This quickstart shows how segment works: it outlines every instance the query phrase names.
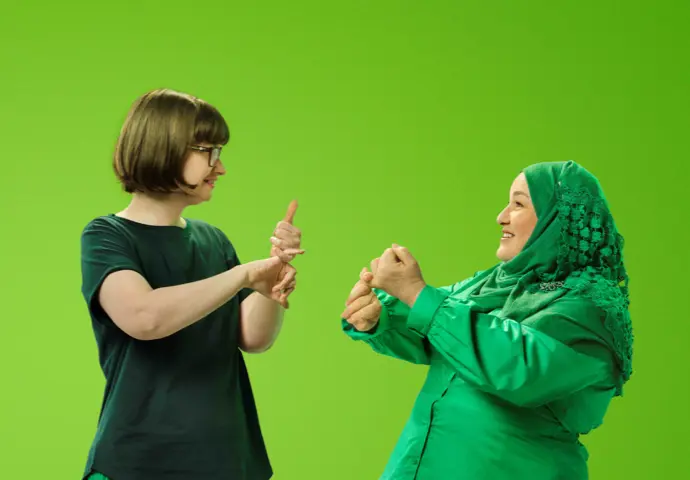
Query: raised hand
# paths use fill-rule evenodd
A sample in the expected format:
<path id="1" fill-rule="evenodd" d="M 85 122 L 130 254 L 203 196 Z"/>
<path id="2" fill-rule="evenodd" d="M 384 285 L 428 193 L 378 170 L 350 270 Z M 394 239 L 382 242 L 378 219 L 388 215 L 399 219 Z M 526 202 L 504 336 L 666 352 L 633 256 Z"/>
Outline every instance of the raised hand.
<path id="1" fill-rule="evenodd" d="M 304 254 L 304 250 L 300 248 L 302 231 L 293 225 L 295 215 L 298 205 L 297 201 L 293 200 L 289 205 L 285 216 L 283 220 L 277 223 L 276 227 L 270 240 L 272 245 L 271 252 L 271 256 L 279 256 L 283 262 L 288 263 L 292 261 L 296 255 Z"/>
<path id="2" fill-rule="evenodd" d="M 380 258 L 373 260 L 371 265 L 373 274 L 366 275 L 372 287 L 380 289 L 404 302 L 409 306 L 413 305 L 419 294 L 424 288 L 426 284 L 422 276 L 421 270 L 416 260 L 406 248 L 393 243 L 392 248 L 386 249 Z"/>
<path id="3" fill-rule="evenodd" d="M 272 295 L 277 296 L 280 304 L 286 308 L 290 305 L 287 300 L 288 296 L 293 292 L 296 287 L 296 269 L 288 263 L 298 255 L 304 254 L 304 250 L 300 249 L 301 239 L 301 230 L 293 225 L 295 215 L 298 205 L 297 201 L 293 200 L 289 205 L 284 219 L 277 224 L 273 235 L 270 240 L 272 244 L 271 252 L 271 256 L 280 258 L 284 265 L 278 273 L 276 285 L 272 288 Z"/>
<path id="4" fill-rule="evenodd" d="M 346 307 L 341 316 L 359 331 L 368 331 L 374 328 L 378 322 L 382 310 L 382 306 L 377 296 L 373 291 L 369 281 L 371 274 L 365 267 L 360 273 L 360 278 L 351 291 L 346 303 Z"/>

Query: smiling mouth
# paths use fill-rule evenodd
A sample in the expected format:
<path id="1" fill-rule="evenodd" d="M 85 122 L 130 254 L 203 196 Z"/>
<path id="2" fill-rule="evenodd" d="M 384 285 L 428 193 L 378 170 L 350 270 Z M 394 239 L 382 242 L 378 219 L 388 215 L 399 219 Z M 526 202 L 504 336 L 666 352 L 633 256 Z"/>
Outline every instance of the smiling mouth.
<path id="1" fill-rule="evenodd" d="M 204 180 L 205 183 L 211 187 L 214 187 L 215 181 L 216 180 Z"/>
<path id="2" fill-rule="evenodd" d="M 503 233 L 501 240 L 505 240 L 513 238 L 515 235 L 511 233 Z"/>

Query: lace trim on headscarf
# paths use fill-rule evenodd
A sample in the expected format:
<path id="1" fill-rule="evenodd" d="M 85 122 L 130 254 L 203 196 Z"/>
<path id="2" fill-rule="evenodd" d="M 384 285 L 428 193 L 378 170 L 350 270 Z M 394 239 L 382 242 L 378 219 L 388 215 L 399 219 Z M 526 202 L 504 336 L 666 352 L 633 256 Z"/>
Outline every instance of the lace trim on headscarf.
<path id="1" fill-rule="evenodd" d="M 632 357 L 633 335 L 629 311 L 628 277 L 622 258 L 623 238 L 617 231 L 605 202 L 602 198 L 593 196 L 586 190 L 573 190 L 559 182 L 557 193 L 558 218 L 561 225 L 561 239 L 557 261 L 557 270 L 553 273 L 540 276 L 540 284 L 536 285 L 539 290 L 550 291 L 560 288 L 566 288 L 590 299 L 606 313 L 605 327 L 612 335 L 621 374 L 621 378 L 617 387 L 617 395 L 622 395 L 622 386 L 632 375 Z"/>

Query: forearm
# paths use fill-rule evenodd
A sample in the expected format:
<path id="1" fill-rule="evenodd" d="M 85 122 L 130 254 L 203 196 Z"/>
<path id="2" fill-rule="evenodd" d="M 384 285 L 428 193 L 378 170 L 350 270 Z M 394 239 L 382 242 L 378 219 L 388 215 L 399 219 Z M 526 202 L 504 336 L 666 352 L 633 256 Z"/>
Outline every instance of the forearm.
<path id="1" fill-rule="evenodd" d="M 202 319 L 226 303 L 238 293 L 242 288 L 246 287 L 247 278 L 245 270 L 241 265 L 214 276 L 203 280 L 185 284 L 155 289 L 143 296 L 138 310 L 143 320 L 141 324 L 147 326 L 146 339 L 151 340 L 163 338 L 175 333 Z"/>
<path id="2" fill-rule="evenodd" d="M 240 334 L 240 348 L 244 351 L 250 353 L 260 353 L 266 351 L 273 345 L 279 334 L 282 327 L 285 309 L 275 301 L 255 292 L 245 299 L 241 305 Z"/>
<path id="3" fill-rule="evenodd" d="M 466 382 L 480 389 L 498 396 L 512 403 L 525 406 L 539 405 L 571 394 L 606 378 L 607 365 L 599 360 L 580 353 L 543 333 L 514 321 L 487 314 L 473 312 L 470 306 L 462 302 L 444 299 L 445 294 L 428 286 L 420 295 L 408 318 L 408 327 L 425 337 Z M 566 322 L 559 315 L 553 314 L 548 316 L 550 322 Z"/>
<path id="4" fill-rule="evenodd" d="M 419 365 L 429 365 L 430 361 L 430 352 L 428 343 L 418 335 L 405 327 L 405 326 L 388 329 L 379 333 L 357 338 L 356 334 L 350 336 L 354 339 L 358 339 L 362 340 L 370 346 L 376 353 Z"/>

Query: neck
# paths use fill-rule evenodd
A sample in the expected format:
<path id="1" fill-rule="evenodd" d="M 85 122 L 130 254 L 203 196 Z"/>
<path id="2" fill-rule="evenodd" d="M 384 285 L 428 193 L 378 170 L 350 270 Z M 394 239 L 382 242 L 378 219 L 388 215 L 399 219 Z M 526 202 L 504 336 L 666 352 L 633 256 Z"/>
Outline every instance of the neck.
<path id="1" fill-rule="evenodd" d="M 184 209 L 187 205 L 184 200 L 184 196 L 173 194 L 154 194 L 134 193 L 130 204 L 121 212 L 116 215 L 141 223 L 157 226 L 179 226 L 183 227 L 185 223 L 181 216 Z"/>

